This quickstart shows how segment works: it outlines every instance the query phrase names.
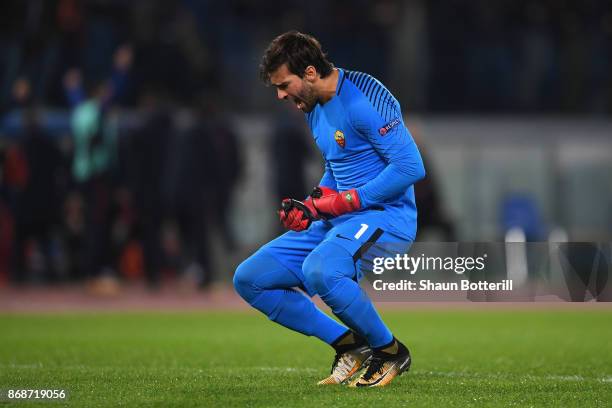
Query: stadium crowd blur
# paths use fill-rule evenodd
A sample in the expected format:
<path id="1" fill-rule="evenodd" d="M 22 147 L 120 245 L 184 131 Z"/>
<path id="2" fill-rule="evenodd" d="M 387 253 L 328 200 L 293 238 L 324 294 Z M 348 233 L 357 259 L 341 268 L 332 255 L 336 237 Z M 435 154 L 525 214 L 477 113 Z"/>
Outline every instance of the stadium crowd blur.
<path id="1" fill-rule="evenodd" d="M 176 274 L 192 274 L 202 287 L 214 279 L 209 252 L 212 230 L 230 251 L 236 245 L 227 221 L 232 194 L 242 172 L 241 148 L 230 115 L 269 112 L 275 99 L 258 84 L 257 63 L 265 44 L 278 33 L 295 28 L 317 35 L 336 64 L 371 73 L 389 85 L 408 112 L 545 112 L 608 115 L 612 110 L 612 2 L 539 0 L 528 1 L 414 0 L 280 2 L 171 0 L 2 0 L 0 12 L 0 283 L 63 282 L 110 274 L 129 279 L 146 279 L 153 287 Z M 301 174 L 302 156 L 294 154 L 301 141 L 291 142 L 292 127 L 278 127 L 274 147 L 278 175 Z M 439 211 L 432 177 L 417 187 L 423 226 L 439 223 L 452 235 L 448 220 Z M 306 190 L 303 184 L 280 177 L 276 186 L 280 196 Z"/>

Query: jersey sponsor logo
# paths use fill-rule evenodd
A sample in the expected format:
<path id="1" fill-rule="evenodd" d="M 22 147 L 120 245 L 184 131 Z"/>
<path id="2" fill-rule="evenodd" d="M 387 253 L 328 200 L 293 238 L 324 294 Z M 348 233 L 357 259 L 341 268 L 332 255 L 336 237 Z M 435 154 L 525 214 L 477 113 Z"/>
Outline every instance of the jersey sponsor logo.
<path id="1" fill-rule="evenodd" d="M 379 129 L 379 133 L 381 136 L 385 136 L 388 132 L 400 123 L 400 119 L 398 118 L 396 118 L 384 126 Z"/>
<path id="2" fill-rule="evenodd" d="M 342 148 L 346 147 L 345 146 L 345 137 L 343 132 L 339 130 L 337 130 L 334 134 L 334 138 L 338 145 Z"/>

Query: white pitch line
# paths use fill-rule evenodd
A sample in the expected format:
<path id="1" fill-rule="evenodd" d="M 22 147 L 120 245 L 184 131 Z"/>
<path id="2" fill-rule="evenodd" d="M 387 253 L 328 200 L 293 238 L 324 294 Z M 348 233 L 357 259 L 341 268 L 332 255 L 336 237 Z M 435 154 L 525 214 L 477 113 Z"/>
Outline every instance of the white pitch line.
<path id="1" fill-rule="evenodd" d="M 250 367 L 249 369 L 254 369 L 260 371 L 283 372 L 299 372 L 316 373 L 320 371 L 320 370 L 312 368 L 306 367 L 275 367 L 259 366 L 254 367 Z"/>
<path id="2" fill-rule="evenodd" d="M 538 375 L 528 374 L 518 377 L 509 373 L 485 373 L 465 372 L 421 371 L 416 370 L 411 372 L 416 375 L 426 375 L 448 377 L 459 377 L 481 379 L 522 379 L 547 380 L 569 382 L 594 381 L 605 382 L 612 382 L 612 377 L 608 376 L 596 377 L 586 377 L 578 375 Z"/>
<path id="3" fill-rule="evenodd" d="M 19 364 L 11 363 L 3 365 L 0 364 L 0 367 L 10 368 L 23 369 L 29 369 L 42 368 L 43 366 L 44 365 L 40 362 L 36 363 L 28 364 Z"/>
<path id="4" fill-rule="evenodd" d="M 419 376 L 435 376 L 455 378 L 492 379 L 518 379 L 541 380 L 569 382 L 596 381 L 606 383 L 612 382 L 612 376 L 592 377 L 586 377 L 578 375 L 537 375 L 529 374 L 518 376 L 508 373 L 488 373 L 466 372 L 440 371 L 428 371 L 414 370 L 409 373 Z M 253 370 L 273 372 L 277 372 L 314 373 L 319 373 L 323 370 L 309 367 L 287 367 L 257 366 L 255 367 L 245 367 L 246 370 Z"/>

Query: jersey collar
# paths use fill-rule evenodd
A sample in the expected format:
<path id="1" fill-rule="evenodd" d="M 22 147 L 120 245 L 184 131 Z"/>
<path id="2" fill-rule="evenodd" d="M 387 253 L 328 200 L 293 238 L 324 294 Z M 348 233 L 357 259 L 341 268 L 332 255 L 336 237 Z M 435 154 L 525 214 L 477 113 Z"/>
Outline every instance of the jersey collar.
<path id="1" fill-rule="evenodd" d="M 344 69 L 341 68 L 337 68 L 339 74 L 336 89 L 336 95 L 339 95 L 341 91 L 342 87 L 345 77 L 345 73 Z"/>

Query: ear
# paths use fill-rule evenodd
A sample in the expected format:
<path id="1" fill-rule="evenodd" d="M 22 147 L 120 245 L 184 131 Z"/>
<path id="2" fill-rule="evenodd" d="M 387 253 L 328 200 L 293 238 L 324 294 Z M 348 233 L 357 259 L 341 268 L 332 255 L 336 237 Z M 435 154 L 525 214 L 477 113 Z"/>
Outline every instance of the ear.
<path id="1" fill-rule="evenodd" d="M 310 65 L 308 66 L 307 66 L 304 72 L 304 79 L 310 82 L 314 82 L 317 78 L 318 77 L 318 73 L 315 67 L 311 65 Z"/>

